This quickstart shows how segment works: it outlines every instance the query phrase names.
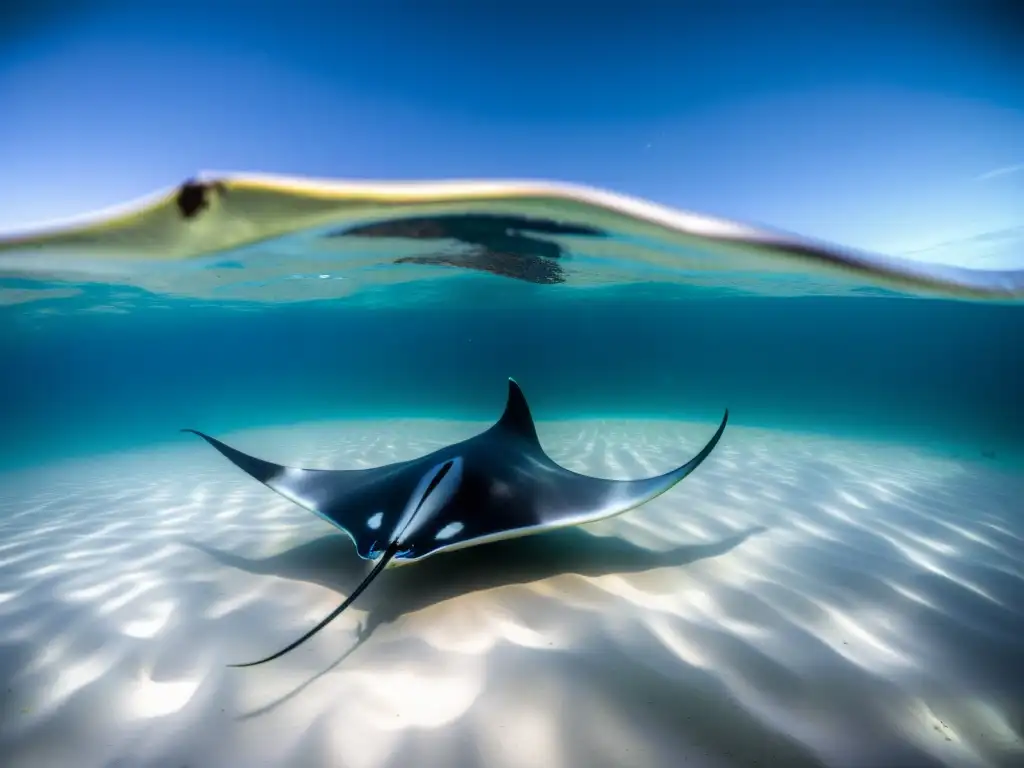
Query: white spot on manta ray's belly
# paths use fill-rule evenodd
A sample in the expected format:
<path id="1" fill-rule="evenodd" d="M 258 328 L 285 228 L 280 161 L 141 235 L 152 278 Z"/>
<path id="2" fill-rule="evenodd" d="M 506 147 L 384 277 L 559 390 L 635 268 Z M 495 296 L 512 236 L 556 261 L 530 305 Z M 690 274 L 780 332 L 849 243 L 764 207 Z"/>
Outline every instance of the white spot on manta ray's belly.
<path id="1" fill-rule="evenodd" d="M 460 522 L 453 522 L 446 525 L 436 534 L 435 539 L 440 540 L 448 539 L 459 533 L 465 526 Z"/>
<path id="2" fill-rule="evenodd" d="M 378 512 L 367 520 L 367 526 L 373 530 L 377 530 L 380 526 L 382 522 L 383 514 L 382 512 Z"/>

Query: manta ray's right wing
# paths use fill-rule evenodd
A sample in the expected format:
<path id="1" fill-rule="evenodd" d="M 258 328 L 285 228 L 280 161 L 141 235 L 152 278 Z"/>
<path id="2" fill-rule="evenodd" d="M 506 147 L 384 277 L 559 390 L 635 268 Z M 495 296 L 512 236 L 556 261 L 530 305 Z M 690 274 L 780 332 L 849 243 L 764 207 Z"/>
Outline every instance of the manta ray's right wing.
<path id="1" fill-rule="evenodd" d="M 369 469 L 347 470 L 306 469 L 280 465 L 248 455 L 212 437 L 194 429 L 185 429 L 181 431 L 199 436 L 246 473 L 287 499 L 322 518 L 349 536 L 361 558 L 371 559 L 385 547 L 387 534 L 397 522 L 397 518 L 420 476 L 414 471 L 421 461 L 402 462 Z"/>
<path id="2" fill-rule="evenodd" d="M 513 384 L 510 405 L 497 427 L 516 434 L 525 446 L 526 462 L 514 461 L 504 469 L 498 483 L 489 478 L 487 483 L 474 485 L 478 494 L 468 502 L 478 513 L 459 520 L 456 534 L 439 543 L 435 542 L 424 551 L 405 558 L 405 562 L 413 562 L 435 554 L 504 539 L 546 532 L 559 528 L 586 524 L 616 516 L 648 502 L 669 490 L 689 475 L 710 456 L 724 433 L 729 417 L 727 409 L 714 434 L 695 456 L 685 463 L 658 476 L 633 480 L 611 480 L 576 473 L 561 466 L 547 456 L 540 444 L 525 402 Z M 519 497 L 516 503 L 508 503 L 509 494 Z M 526 475 L 527 483 L 514 487 Z"/>

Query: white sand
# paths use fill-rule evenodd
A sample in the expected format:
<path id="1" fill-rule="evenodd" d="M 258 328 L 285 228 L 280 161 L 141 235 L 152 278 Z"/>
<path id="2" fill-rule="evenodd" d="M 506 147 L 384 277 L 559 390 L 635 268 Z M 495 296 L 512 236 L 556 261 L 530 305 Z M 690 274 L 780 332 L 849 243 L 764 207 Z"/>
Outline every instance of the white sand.
<path id="1" fill-rule="evenodd" d="M 224 668 L 275 651 L 322 618 L 366 569 L 344 536 L 247 477 L 195 438 L 138 453 L 107 456 L 0 476 L 0 764 L 6 768 L 177 768 L 443 766 L 793 766 L 1024 766 L 1024 683 L 1012 667 L 1024 659 L 1024 478 L 894 445 L 875 446 L 730 426 L 712 458 L 672 492 L 621 517 L 581 529 L 457 552 L 386 572 L 348 612 L 303 648 L 252 670 Z M 224 436 L 240 448 L 286 463 L 349 468 L 413 456 L 487 426 L 429 420 L 304 425 Z M 710 436 L 714 425 L 645 421 L 540 423 L 541 439 L 554 459 L 577 471 L 622 478 L 654 474 L 687 458 Z"/>

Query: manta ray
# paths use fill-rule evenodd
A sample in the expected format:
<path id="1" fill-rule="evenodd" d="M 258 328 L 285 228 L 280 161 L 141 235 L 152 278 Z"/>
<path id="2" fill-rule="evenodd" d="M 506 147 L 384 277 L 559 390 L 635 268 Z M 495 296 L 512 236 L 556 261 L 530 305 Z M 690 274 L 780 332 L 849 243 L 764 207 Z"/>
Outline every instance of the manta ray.
<path id="1" fill-rule="evenodd" d="M 633 480 L 609 480 L 579 474 L 562 467 L 548 457 L 540 444 L 529 406 L 517 382 L 509 378 L 506 408 L 498 421 L 482 433 L 419 458 L 367 469 L 347 470 L 306 469 L 283 466 L 253 457 L 195 429 L 183 429 L 204 439 L 240 469 L 289 500 L 323 518 L 350 538 L 360 558 L 376 562 L 365 578 L 337 608 L 304 635 L 276 653 L 256 661 L 229 666 L 246 667 L 266 663 L 284 655 L 316 634 L 345 610 L 389 564 L 402 565 L 456 549 L 598 521 L 624 513 L 668 491 L 697 468 L 711 454 L 725 430 L 729 414 L 727 408 L 716 432 L 696 456 L 681 466 L 656 477 Z"/>

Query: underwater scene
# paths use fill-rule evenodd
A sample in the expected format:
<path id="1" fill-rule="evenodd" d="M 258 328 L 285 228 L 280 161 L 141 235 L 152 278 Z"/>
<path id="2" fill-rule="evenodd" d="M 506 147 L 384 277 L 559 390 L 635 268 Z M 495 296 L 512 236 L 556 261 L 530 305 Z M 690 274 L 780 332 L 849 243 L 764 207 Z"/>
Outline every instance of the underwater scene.
<path id="1" fill-rule="evenodd" d="M 44 0 L 0 4 L 0 768 L 1024 768 L 1024 87 L 1024 6 L 1014 0 L 614 2 L 432 0 L 142 3 L 119 0 Z"/>
<path id="2" fill-rule="evenodd" d="M 1024 469 L 1022 272 L 955 270 L 861 254 L 589 189 L 556 184 L 472 183 L 360 184 L 242 175 L 188 181 L 120 209 L 0 240 L 4 371 L 0 596 L 5 766 L 338 765 L 1018 765 L 1023 758 L 1024 663 Z M 302 646 L 276 656 L 348 597 L 359 599 Z"/>

